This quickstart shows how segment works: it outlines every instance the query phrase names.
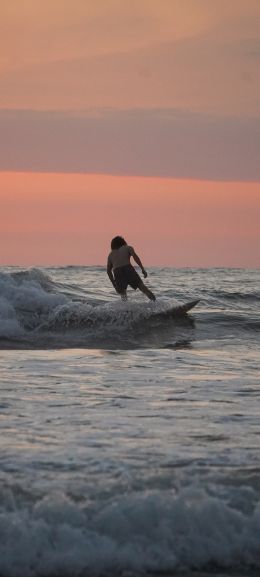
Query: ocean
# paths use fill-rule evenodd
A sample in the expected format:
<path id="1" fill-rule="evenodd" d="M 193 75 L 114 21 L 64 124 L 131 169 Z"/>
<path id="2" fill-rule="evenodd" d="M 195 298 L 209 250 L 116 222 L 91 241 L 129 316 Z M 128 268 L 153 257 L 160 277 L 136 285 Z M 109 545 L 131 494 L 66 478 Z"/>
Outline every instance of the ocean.
<path id="1" fill-rule="evenodd" d="M 0 270 L 0 358 L 1 380 L 0 417 L 0 577 L 114 577 L 165 576 L 250 577 L 260 575 L 260 411 L 259 407 L 260 361 L 260 270 L 150 268 L 147 284 L 158 297 L 153 304 L 139 292 L 129 291 L 129 301 L 123 304 L 111 286 L 104 267 L 71 267 L 28 269 L 3 266 Z M 186 317 L 172 317 L 169 312 L 172 306 L 196 299 L 201 301 Z"/>

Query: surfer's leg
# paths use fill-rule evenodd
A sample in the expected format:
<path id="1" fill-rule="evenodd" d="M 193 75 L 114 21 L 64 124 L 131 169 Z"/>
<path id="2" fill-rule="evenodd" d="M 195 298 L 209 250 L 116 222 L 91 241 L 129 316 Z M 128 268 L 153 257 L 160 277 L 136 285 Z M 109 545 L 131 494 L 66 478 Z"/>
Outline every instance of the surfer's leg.
<path id="1" fill-rule="evenodd" d="M 141 281 L 138 286 L 139 290 L 145 294 L 150 300 L 155 301 L 156 299 L 155 295 L 151 292 L 145 284 Z"/>
<path id="2" fill-rule="evenodd" d="M 125 276 L 125 266 L 121 267 L 119 267 L 114 270 L 115 284 L 117 292 L 119 293 L 122 301 L 127 301 L 127 290 L 128 282 L 126 277 Z"/>

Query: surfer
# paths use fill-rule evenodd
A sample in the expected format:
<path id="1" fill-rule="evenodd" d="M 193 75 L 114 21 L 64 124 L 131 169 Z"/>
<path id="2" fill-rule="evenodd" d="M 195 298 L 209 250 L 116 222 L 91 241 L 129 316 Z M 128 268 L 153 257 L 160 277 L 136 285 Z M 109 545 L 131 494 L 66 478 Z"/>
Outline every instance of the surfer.
<path id="1" fill-rule="evenodd" d="M 121 295 L 122 300 L 127 300 L 127 288 L 129 284 L 134 290 L 138 289 L 146 295 L 150 300 L 155 301 L 156 297 L 143 282 L 141 278 L 132 265 L 129 259 L 132 257 L 141 269 L 144 278 L 147 278 L 147 273 L 143 266 L 139 257 L 135 252 L 133 247 L 128 245 L 123 237 L 117 236 L 111 240 L 111 251 L 108 257 L 107 264 L 107 274 L 116 291 Z"/>

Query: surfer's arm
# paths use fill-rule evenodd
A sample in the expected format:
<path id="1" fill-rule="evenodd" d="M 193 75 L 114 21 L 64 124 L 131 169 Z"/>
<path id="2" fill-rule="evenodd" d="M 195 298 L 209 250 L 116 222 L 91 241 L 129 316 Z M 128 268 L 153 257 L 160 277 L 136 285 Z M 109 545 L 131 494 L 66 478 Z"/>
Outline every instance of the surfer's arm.
<path id="1" fill-rule="evenodd" d="M 147 273 L 143 266 L 143 265 L 138 255 L 134 252 L 133 252 L 132 256 L 135 261 L 141 269 L 144 277 L 146 278 L 147 277 Z"/>
<path id="2" fill-rule="evenodd" d="M 116 291 L 116 287 L 114 278 L 112 270 L 112 264 L 109 258 L 108 257 L 107 266 L 107 273 L 110 280 Z"/>

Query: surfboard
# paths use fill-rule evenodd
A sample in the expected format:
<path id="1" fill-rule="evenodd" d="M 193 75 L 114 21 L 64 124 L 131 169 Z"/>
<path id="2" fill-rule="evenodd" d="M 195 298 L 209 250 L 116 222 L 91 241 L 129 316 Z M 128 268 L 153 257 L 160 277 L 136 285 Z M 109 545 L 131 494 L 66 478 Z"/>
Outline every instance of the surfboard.
<path id="1" fill-rule="evenodd" d="M 177 306 L 174 306 L 163 311 L 156 313 L 152 316 L 161 317 L 178 317 L 183 316 L 185 315 L 199 303 L 199 298 L 198 300 L 190 301 L 181 305 Z"/>

